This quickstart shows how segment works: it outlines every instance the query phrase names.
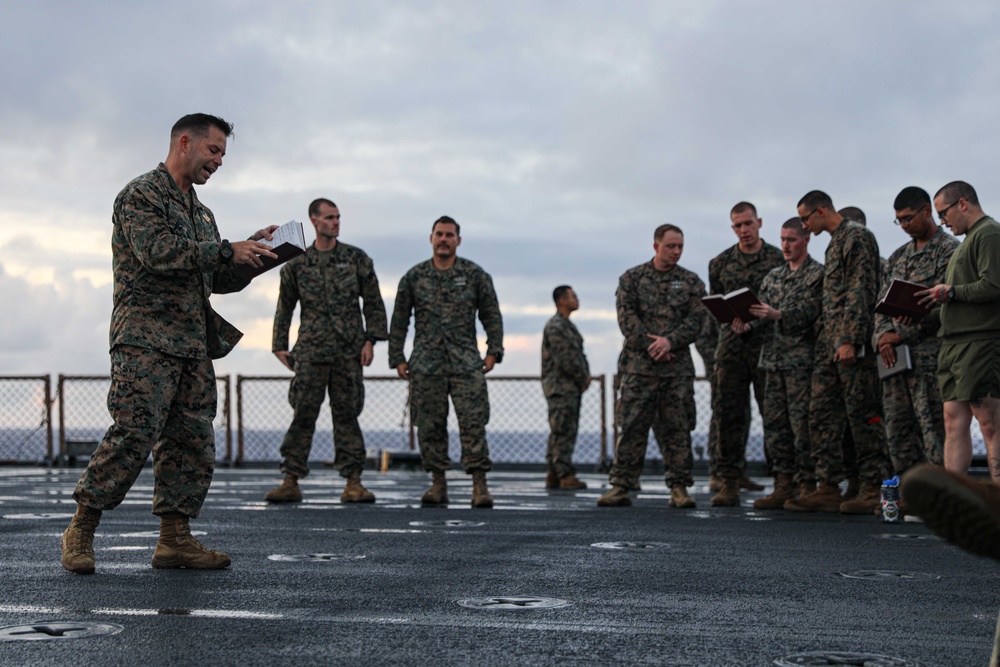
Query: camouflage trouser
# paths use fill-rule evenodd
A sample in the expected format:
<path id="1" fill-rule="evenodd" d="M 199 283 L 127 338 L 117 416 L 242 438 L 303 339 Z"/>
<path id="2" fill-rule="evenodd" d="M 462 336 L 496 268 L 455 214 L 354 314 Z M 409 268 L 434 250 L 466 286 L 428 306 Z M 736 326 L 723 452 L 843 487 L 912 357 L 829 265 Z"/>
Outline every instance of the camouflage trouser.
<path id="1" fill-rule="evenodd" d="M 889 378 L 882 383 L 882 391 L 885 413 L 889 452 L 896 474 L 901 474 L 915 465 L 925 462 L 943 465 L 944 432 L 943 407 L 935 369 L 923 370 L 915 367 L 914 371 Z"/>
<path id="2" fill-rule="evenodd" d="M 796 483 L 810 481 L 815 478 L 809 436 L 809 406 L 811 390 L 811 369 L 785 369 L 767 371 L 764 404 L 762 415 L 765 447 L 774 474 L 792 475 Z"/>
<path id="3" fill-rule="evenodd" d="M 361 363 L 356 356 L 344 356 L 333 362 L 317 363 L 297 360 L 294 376 L 290 384 L 288 399 L 294 410 L 293 420 L 282 441 L 280 451 L 283 458 L 279 469 L 284 473 L 304 477 L 309 474 L 308 461 L 317 419 L 326 395 L 329 391 L 335 456 L 334 466 L 344 478 L 362 470 L 365 462 L 365 444 L 358 420 L 364 405 L 364 387 Z"/>
<path id="4" fill-rule="evenodd" d="M 82 475 L 72 497 L 81 505 L 102 510 L 113 509 L 120 504 L 140 473 L 145 462 L 152 452 L 154 480 L 153 515 L 178 512 L 194 519 L 198 516 L 211 482 L 215 461 L 214 430 L 213 423 L 217 409 L 217 393 L 214 369 L 210 359 L 184 359 L 148 349 L 130 346 L 117 346 L 111 352 L 112 379 L 107 404 L 113 422 Z"/>
<path id="5" fill-rule="evenodd" d="M 690 486 L 694 483 L 691 473 L 693 463 L 691 432 L 696 424 L 693 377 L 660 377 L 629 374 L 622 374 L 621 379 L 621 396 L 616 406 L 616 419 L 620 429 L 614 460 L 610 474 L 610 483 L 630 489 L 638 489 L 651 427 L 662 454 L 665 470 L 665 480 L 668 486 L 679 485 Z"/>
<path id="6" fill-rule="evenodd" d="M 835 484 L 844 479 L 843 444 L 845 428 L 850 428 L 857 453 L 858 475 L 861 480 L 880 484 L 888 468 L 886 440 L 881 413 L 880 389 L 875 364 L 877 355 L 870 354 L 849 366 L 828 362 L 819 363 L 813 370 L 810 404 L 809 430 L 816 475 L 819 481 Z"/>
<path id="7" fill-rule="evenodd" d="M 454 405 L 460 433 L 461 451 L 461 465 L 466 472 L 477 470 L 489 471 L 492 467 L 486 439 L 485 428 L 490 416 L 490 407 L 485 376 L 482 372 L 477 371 L 464 375 L 437 375 L 411 374 L 410 399 L 411 417 L 417 428 L 419 445 L 424 469 L 430 472 L 451 470 L 452 464 L 448 451 L 449 440 L 447 426 L 449 394 Z"/>
<path id="8" fill-rule="evenodd" d="M 710 465 L 713 473 L 723 478 L 736 479 L 744 474 L 746 459 L 745 453 L 752 413 L 750 405 L 750 388 L 752 384 L 759 411 L 763 413 L 766 373 L 758 368 L 758 357 L 753 354 L 741 359 L 717 360 L 712 397 L 712 422 L 717 431 L 718 442 L 717 451 Z"/>
<path id="9" fill-rule="evenodd" d="M 576 470 L 572 462 L 572 458 L 578 433 L 578 429 L 581 406 L 581 394 L 572 394 L 547 397 L 548 413 L 550 429 L 546 457 L 547 468 L 555 473 L 558 478 L 575 476 Z"/>

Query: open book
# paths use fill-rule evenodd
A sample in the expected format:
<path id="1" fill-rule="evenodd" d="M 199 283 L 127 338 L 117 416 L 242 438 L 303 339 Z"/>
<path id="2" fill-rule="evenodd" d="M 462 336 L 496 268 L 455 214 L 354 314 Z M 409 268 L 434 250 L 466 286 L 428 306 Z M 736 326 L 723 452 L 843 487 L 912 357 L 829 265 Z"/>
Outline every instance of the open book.
<path id="1" fill-rule="evenodd" d="M 738 316 L 743 322 L 749 322 L 758 319 L 749 312 L 750 306 L 761 303 L 750 289 L 746 287 L 735 290 L 724 295 L 711 295 L 701 298 L 706 307 L 720 323 L 726 324 L 731 322 Z"/>
<path id="2" fill-rule="evenodd" d="M 914 295 L 916 292 L 928 289 L 927 286 L 898 279 L 893 279 L 885 295 L 878 303 L 874 311 L 892 317 L 909 317 L 919 321 L 930 312 L 931 308 L 920 304 L 918 300 Z"/>
<path id="3" fill-rule="evenodd" d="M 273 232 L 271 242 L 261 238 L 260 242 L 272 247 L 274 253 L 278 256 L 277 259 L 264 256 L 260 257 L 263 263 L 259 268 L 248 265 L 237 265 L 234 270 L 237 274 L 247 278 L 253 278 L 305 252 L 307 246 L 304 235 L 303 223 L 293 220 L 286 223 Z"/>

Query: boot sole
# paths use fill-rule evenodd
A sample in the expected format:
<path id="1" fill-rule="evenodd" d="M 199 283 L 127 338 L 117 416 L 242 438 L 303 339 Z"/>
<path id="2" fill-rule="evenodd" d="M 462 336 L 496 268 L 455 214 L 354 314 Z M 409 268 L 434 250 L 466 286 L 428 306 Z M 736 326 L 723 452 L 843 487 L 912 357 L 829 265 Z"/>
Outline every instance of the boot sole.
<path id="1" fill-rule="evenodd" d="M 974 554 L 1000 561 L 1000 517 L 988 503 L 972 490 L 953 480 L 945 474 L 933 468 L 921 468 L 912 471 L 904 477 L 901 491 L 906 500 L 908 511 L 919 516 L 932 531 L 952 543 Z"/>
<path id="2" fill-rule="evenodd" d="M 301 502 L 303 498 L 293 499 L 282 499 L 266 498 L 265 496 L 265 501 L 269 503 L 278 504 L 285 504 Z"/>
<path id="3" fill-rule="evenodd" d="M 370 498 L 356 499 L 349 499 L 341 498 L 341 503 L 346 504 L 368 504 L 375 503 L 376 500 L 374 496 Z"/>
<path id="4" fill-rule="evenodd" d="M 192 563 L 186 559 L 177 557 L 162 557 L 160 558 L 154 557 L 151 562 L 153 569 L 186 569 L 209 570 L 219 570 L 227 568 L 231 565 L 231 559 L 227 558 L 224 564 L 214 565 L 205 565 Z"/>

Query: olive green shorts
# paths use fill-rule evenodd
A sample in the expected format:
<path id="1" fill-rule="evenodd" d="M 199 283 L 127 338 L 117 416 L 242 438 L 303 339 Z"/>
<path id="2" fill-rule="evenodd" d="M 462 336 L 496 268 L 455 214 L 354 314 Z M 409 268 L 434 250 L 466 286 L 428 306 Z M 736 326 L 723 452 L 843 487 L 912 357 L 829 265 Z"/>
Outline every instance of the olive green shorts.
<path id="1" fill-rule="evenodd" d="M 1000 339 L 986 339 L 957 343 L 943 343 L 939 352 L 937 377 L 943 402 L 960 401 L 964 402 L 989 397 L 1000 398 Z"/>

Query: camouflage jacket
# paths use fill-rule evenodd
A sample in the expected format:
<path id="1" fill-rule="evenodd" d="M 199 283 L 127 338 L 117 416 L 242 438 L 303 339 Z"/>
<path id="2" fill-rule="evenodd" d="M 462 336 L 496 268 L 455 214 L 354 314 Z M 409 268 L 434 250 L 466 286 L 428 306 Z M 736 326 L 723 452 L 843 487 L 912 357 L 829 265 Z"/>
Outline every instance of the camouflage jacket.
<path id="1" fill-rule="evenodd" d="M 822 308 L 824 267 L 808 255 L 802 265 L 793 272 L 787 264 L 772 270 L 764 279 L 759 296 L 761 302 L 781 311 L 782 317 L 778 321 L 756 320 L 750 324 L 767 336 L 762 348 L 759 367 L 765 370 L 812 369 L 814 362 L 817 324 Z"/>
<path id="2" fill-rule="evenodd" d="M 211 294 L 239 291 L 250 284 L 219 259 L 220 236 L 212 212 L 200 202 L 193 187 L 186 195 L 178 187 L 162 162 L 157 168 L 132 180 L 118 195 L 114 203 L 112 241 L 114 292 L 110 332 L 110 346 L 129 345 L 152 349 L 170 355 L 189 359 L 218 358 L 229 352 L 242 335 L 212 310 L 209 300 Z"/>
<path id="3" fill-rule="evenodd" d="M 468 373 L 482 369 L 483 361 L 477 345 L 476 328 L 477 312 L 487 336 L 487 355 L 494 355 L 500 362 L 503 352 L 503 322 L 491 276 L 475 263 L 458 256 L 451 268 L 444 270 L 435 268 L 431 259 L 412 267 L 401 279 L 396 296 L 389 334 L 389 367 L 394 368 L 408 360 L 404 355 L 404 345 L 412 312 L 414 320 L 414 344 L 408 364 L 411 372 L 440 375 Z"/>
<path id="4" fill-rule="evenodd" d="M 541 351 L 541 378 L 544 395 L 548 397 L 559 395 L 578 395 L 584 390 L 590 373 L 588 361 L 584 353 L 583 339 L 576 326 L 566 317 L 557 312 L 546 324 L 544 328 Z"/>
<path id="5" fill-rule="evenodd" d="M 694 377 L 695 371 L 689 347 L 702 331 L 706 310 L 701 300 L 705 295 L 704 283 L 692 272 L 677 265 L 666 271 L 658 271 L 650 261 L 629 270 L 621 276 L 616 293 L 617 315 L 620 329 L 625 338 L 618 366 L 619 374 L 632 374 L 663 377 Z M 652 341 L 647 334 L 665 337 L 670 343 L 674 359 L 655 363 L 646 352 Z"/>
<path id="6" fill-rule="evenodd" d="M 879 299 L 884 295 L 894 278 L 925 285 L 929 287 L 944 283 L 948 262 L 960 242 L 939 226 L 937 230 L 920 251 L 916 249 L 915 241 L 911 240 L 893 252 L 887 263 L 887 271 L 882 277 Z M 918 323 L 907 326 L 883 314 L 876 314 L 872 342 L 873 348 L 877 348 L 878 340 L 883 333 L 895 331 L 911 349 L 911 356 L 921 367 L 936 369 L 940 341 L 935 337 L 940 323 L 940 307 L 936 307 Z"/>
<path id="7" fill-rule="evenodd" d="M 844 343 L 857 346 L 868 346 L 873 332 L 875 303 L 880 283 L 880 260 L 877 242 L 872 232 L 865 227 L 845 219 L 831 235 L 825 256 L 823 291 L 822 329 L 817 339 L 816 361 L 832 361 L 836 349 Z"/>
<path id="8" fill-rule="evenodd" d="M 386 313 L 373 263 L 367 254 L 357 247 L 339 242 L 327 253 L 318 251 L 313 243 L 304 254 L 290 260 L 281 269 L 281 279 L 273 329 L 272 351 L 288 351 L 289 330 L 296 303 L 301 302 L 300 326 L 292 354 L 294 358 L 316 362 L 331 361 L 336 356 L 353 356 L 359 354 L 369 336 L 372 341 L 387 339 Z M 363 301 L 364 320 L 358 299 Z"/>
<path id="9" fill-rule="evenodd" d="M 746 287 L 750 288 L 758 297 L 762 281 L 769 271 L 784 264 L 783 254 L 779 248 L 763 242 L 761 249 L 754 254 L 743 253 L 736 244 L 710 261 L 709 266 L 709 288 L 712 294 L 725 294 L 734 290 Z M 758 357 L 764 338 L 763 334 L 753 330 L 741 336 L 734 333 L 730 325 L 721 325 L 720 330 L 719 341 L 716 352 L 716 362 L 720 363 Z"/>

